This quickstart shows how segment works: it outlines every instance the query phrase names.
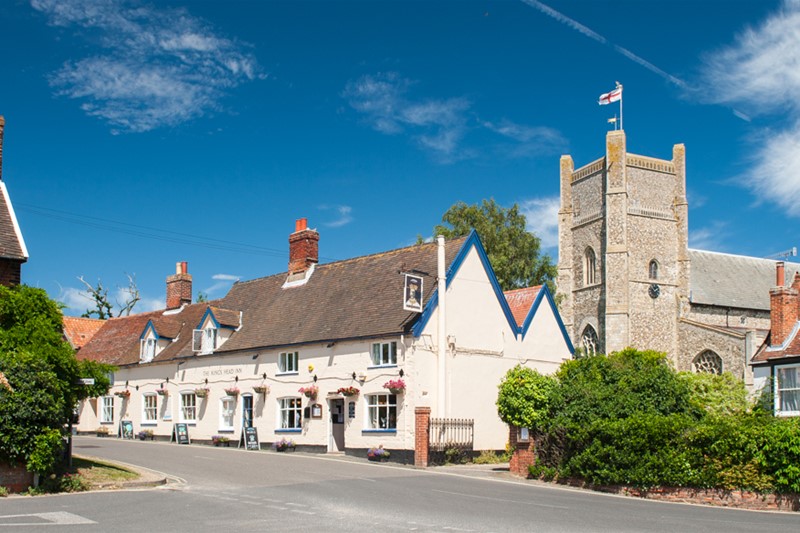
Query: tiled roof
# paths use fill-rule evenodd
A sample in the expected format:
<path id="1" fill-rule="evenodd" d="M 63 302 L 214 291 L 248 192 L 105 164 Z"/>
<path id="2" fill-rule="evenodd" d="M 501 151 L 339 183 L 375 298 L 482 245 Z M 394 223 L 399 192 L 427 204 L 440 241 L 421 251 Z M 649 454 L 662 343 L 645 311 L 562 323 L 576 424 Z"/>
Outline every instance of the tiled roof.
<path id="1" fill-rule="evenodd" d="M 437 243 L 429 243 L 327 264 L 318 264 L 306 284 L 283 289 L 286 273 L 235 284 L 226 297 L 220 300 L 189 305 L 178 311 L 158 311 L 107 320 L 91 341 L 78 354 L 78 358 L 98 360 L 115 365 L 139 364 L 139 339 L 148 321 L 152 321 L 159 335 L 177 339 L 155 357 L 154 362 L 192 356 L 192 330 L 197 327 L 205 312 L 210 308 L 221 325 L 238 328 L 241 314 L 241 327 L 215 352 L 220 353 L 246 349 L 277 347 L 305 343 L 397 335 L 407 332 L 419 315 L 402 309 L 404 272 L 414 271 L 423 277 L 423 302 L 427 302 L 436 286 L 437 258 Z M 453 261 L 466 238 L 446 242 L 445 251 L 447 266 Z"/>
<path id="2" fill-rule="evenodd" d="M 690 300 L 694 304 L 770 311 L 770 289 L 776 285 L 776 261 L 774 260 L 697 250 L 688 250 L 691 263 L 690 286 Z M 786 279 L 791 279 L 795 272 L 800 271 L 800 263 L 785 262 Z"/>
<path id="3" fill-rule="evenodd" d="M 283 289 L 286 273 L 250 281 L 237 283 L 220 303 L 226 308 L 243 311 L 242 329 L 231 337 L 219 350 L 224 351 L 346 339 L 397 335 L 408 331 L 419 314 L 403 310 L 402 303 L 404 279 L 402 273 L 414 270 L 423 273 L 423 303 L 427 302 L 436 285 L 437 259 L 437 243 L 428 243 L 333 263 L 316 265 L 314 272 L 304 285 Z M 460 238 L 445 243 L 446 265 L 452 262 L 465 240 Z"/>
<path id="4" fill-rule="evenodd" d="M 540 285 L 515 290 L 505 291 L 504 294 L 517 324 L 522 327 L 527 316 L 542 286 Z"/>
<path id="5" fill-rule="evenodd" d="M 91 340 L 77 354 L 78 359 L 90 359 L 116 365 L 138 364 L 140 354 L 140 338 L 149 321 L 152 321 L 157 333 L 162 336 L 178 340 L 172 342 L 155 357 L 154 362 L 172 359 L 180 354 L 191 355 L 192 332 L 199 324 L 200 319 L 209 307 L 208 301 L 187 306 L 177 311 L 157 311 L 108 319 Z"/>
<path id="6" fill-rule="evenodd" d="M 752 363 L 759 363 L 774 362 L 777 360 L 800 358 L 800 322 L 798 322 L 789 338 L 785 342 L 782 346 L 770 347 L 771 335 L 768 335 L 764 342 L 758 350 L 752 359 Z"/>
<path id="7" fill-rule="evenodd" d="M 18 224 L 4 183 L 0 180 L 0 257 L 25 261 L 27 258 L 27 251 Z"/>
<path id="8" fill-rule="evenodd" d="M 105 322 L 104 320 L 80 317 L 64 316 L 63 320 L 64 334 L 67 340 L 75 349 L 79 349 L 89 342 L 95 333 L 102 327 Z"/>

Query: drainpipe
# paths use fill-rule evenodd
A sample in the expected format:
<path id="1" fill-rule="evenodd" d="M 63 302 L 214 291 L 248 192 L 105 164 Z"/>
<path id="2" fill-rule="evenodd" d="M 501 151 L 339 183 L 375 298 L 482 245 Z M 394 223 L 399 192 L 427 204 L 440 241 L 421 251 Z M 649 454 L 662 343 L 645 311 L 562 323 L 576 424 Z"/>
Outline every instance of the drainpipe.
<path id="1" fill-rule="evenodd" d="M 438 409 L 438 416 L 443 418 L 447 416 L 446 408 L 447 404 L 447 392 L 446 388 L 447 380 L 447 371 L 446 350 L 447 346 L 446 323 L 446 283 L 445 260 L 445 239 L 440 234 L 437 238 L 438 250 L 437 272 L 438 284 L 438 328 L 437 332 L 438 340 L 438 385 L 437 389 Z"/>

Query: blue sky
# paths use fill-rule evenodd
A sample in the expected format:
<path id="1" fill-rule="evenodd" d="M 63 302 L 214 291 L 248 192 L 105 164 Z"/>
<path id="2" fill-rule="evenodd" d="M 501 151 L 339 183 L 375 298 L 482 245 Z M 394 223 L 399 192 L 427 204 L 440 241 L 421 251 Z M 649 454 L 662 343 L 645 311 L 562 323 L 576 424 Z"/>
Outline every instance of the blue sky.
<path id="1" fill-rule="evenodd" d="M 320 231 L 320 260 L 327 262 L 404 246 L 430 231 L 451 204 L 493 198 L 504 207 L 519 202 L 549 255 L 555 257 L 560 155 L 569 153 L 578 167 L 603 155 L 605 134 L 617 105 L 598 106 L 597 98 L 620 81 L 624 86 L 625 127 L 629 152 L 670 159 L 673 144 L 686 143 L 691 247 L 763 257 L 799 245 L 796 227 L 800 203 L 800 0 L 635 0 L 281 1 L 189 1 L 175 2 L 12 0 L 0 3 L 0 46 L 4 51 L 0 112 L 6 120 L 2 170 L 30 253 L 22 281 L 43 288 L 78 315 L 87 308 L 78 277 L 108 285 L 113 296 L 134 274 L 143 297 L 139 311 L 163 306 L 164 281 L 179 261 L 188 261 L 195 289 L 221 298 L 235 279 L 252 279 L 286 270 L 289 234 L 300 216 Z"/>

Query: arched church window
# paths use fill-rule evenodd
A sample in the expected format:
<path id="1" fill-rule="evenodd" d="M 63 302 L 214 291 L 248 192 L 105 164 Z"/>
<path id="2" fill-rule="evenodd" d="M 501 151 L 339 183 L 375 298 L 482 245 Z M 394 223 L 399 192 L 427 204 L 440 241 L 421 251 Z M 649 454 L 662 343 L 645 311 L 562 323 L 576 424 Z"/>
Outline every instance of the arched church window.
<path id="1" fill-rule="evenodd" d="M 721 374 L 723 370 L 723 365 L 721 357 L 711 350 L 705 350 L 694 358 L 692 365 L 693 372 L 700 373 Z"/>
<path id="2" fill-rule="evenodd" d="M 586 356 L 595 356 L 599 351 L 599 344 L 597 332 L 595 330 L 590 324 L 584 330 L 581 340 L 581 346 Z"/>
<path id="3" fill-rule="evenodd" d="M 649 279 L 653 280 L 657 280 L 658 278 L 658 262 L 654 259 L 650 261 L 649 266 Z"/>
<path id="4" fill-rule="evenodd" d="M 584 254 L 584 286 L 588 286 L 597 283 L 596 272 L 596 257 L 592 247 L 587 247 Z"/>

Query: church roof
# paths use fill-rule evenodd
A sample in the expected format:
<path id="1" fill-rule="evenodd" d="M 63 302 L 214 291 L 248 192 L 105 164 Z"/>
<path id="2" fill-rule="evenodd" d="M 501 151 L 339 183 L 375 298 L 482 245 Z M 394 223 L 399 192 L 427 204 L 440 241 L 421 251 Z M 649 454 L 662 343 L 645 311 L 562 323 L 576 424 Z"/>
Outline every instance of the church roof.
<path id="1" fill-rule="evenodd" d="M 692 304 L 748 309 L 770 311 L 770 289 L 776 285 L 776 260 L 689 249 L 689 256 L 691 263 L 690 288 L 690 300 Z M 800 271 L 800 264 L 785 262 L 786 279 L 791 279 L 795 272 Z"/>

